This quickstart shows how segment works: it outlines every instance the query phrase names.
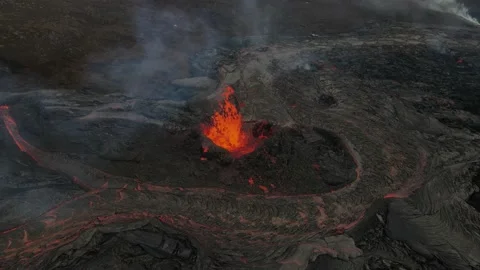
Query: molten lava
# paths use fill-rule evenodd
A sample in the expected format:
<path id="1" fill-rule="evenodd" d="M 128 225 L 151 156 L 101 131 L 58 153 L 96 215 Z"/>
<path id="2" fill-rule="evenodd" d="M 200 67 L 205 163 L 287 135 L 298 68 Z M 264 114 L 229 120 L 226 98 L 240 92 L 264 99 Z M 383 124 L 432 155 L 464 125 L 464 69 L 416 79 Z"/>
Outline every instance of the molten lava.
<path id="1" fill-rule="evenodd" d="M 245 130 L 243 124 L 242 116 L 235 105 L 229 100 L 234 93 L 234 88 L 227 86 L 223 94 L 222 93 L 223 99 L 220 103 L 220 109 L 213 114 L 211 124 L 205 124 L 201 126 L 203 134 L 208 138 L 216 145 L 230 152 L 233 156 L 238 157 L 253 152 L 255 149 L 257 144 L 250 132 Z"/>

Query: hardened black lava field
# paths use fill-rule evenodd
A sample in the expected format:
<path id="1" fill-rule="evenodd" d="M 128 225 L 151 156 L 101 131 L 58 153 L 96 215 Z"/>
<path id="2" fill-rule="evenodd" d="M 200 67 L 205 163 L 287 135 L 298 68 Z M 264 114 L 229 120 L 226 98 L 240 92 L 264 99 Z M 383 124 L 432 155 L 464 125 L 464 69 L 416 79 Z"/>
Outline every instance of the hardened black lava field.
<path id="1" fill-rule="evenodd" d="M 0 149 L 0 269 L 432 269 L 480 269 L 480 182 L 480 26 L 474 22 L 480 9 L 466 1 L 470 17 L 451 2 L 395 0 L 387 3 L 376 1 L 190 1 L 52 1 L 0 3 Z M 247 152 L 237 156 L 226 148 L 221 133 L 215 141 L 205 134 L 205 125 L 227 126 L 237 119 L 228 134 L 244 134 L 254 141 Z M 222 111 L 222 101 L 234 106 L 229 112 Z M 225 89 L 233 89 L 228 99 L 221 99 Z M 216 112 L 223 122 L 213 121 Z"/>

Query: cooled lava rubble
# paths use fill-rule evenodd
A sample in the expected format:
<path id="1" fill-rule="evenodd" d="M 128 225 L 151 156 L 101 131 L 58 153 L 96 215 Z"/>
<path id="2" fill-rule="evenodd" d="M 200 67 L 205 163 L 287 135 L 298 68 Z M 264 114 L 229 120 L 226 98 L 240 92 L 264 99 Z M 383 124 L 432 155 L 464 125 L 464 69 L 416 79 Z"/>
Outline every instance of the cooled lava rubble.
<path id="1" fill-rule="evenodd" d="M 0 246 L 0 265 L 7 269 L 93 269 L 100 264 L 119 265 L 132 269 L 163 269 L 167 267 L 189 269 L 304 269 L 320 255 L 314 265 L 329 256 L 340 259 L 331 264 L 382 269 L 386 264 L 415 269 L 422 265 L 431 269 L 469 269 L 480 266 L 479 213 L 465 201 L 478 189 L 471 180 L 478 172 L 479 134 L 480 32 L 476 29 L 417 28 L 399 24 L 385 32 L 378 29 L 251 48 L 239 52 L 235 61 L 219 68 L 219 87 L 206 95 L 199 95 L 184 103 L 165 100 L 134 99 L 120 95 L 99 96 L 88 92 L 45 90 L 20 93 L 2 93 L 0 114 L 2 122 L 2 162 L 10 165 L 3 171 Z M 234 158 L 203 135 L 200 127 L 226 85 L 232 87 L 245 124 L 269 123 L 272 132 L 252 151 Z"/>

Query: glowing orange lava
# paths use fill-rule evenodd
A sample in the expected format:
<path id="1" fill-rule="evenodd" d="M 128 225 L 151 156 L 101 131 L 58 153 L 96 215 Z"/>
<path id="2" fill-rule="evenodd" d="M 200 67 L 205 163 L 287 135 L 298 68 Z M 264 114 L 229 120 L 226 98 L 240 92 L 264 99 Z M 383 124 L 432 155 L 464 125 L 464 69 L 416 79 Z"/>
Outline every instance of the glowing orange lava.
<path id="1" fill-rule="evenodd" d="M 256 143 L 252 135 L 244 129 L 242 116 L 235 105 L 230 101 L 230 97 L 234 94 L 234 88 L 227 86 L 223 94 L 222 93 L 223 99 L 220 103 L 220 109 L 213 114 L 211 124 L 205 124 L 201 126 L 203 134 L 208 138 L 216 145 L 230 152 L 233 156 L 238 157 L 253 152 L 256 147 Z"/>

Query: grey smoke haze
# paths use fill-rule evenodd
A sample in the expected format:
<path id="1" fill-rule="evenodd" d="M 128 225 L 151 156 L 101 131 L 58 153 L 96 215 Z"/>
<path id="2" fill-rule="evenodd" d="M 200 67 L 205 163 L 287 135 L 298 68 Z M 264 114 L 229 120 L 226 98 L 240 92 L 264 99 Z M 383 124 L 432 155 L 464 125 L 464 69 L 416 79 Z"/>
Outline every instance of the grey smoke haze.
<path id="1" fill-rule="evenodd" d="M 190 16 L 177 9 L 159 10 L 149 6 L 137 8 L 133 20 L 135 27 L 135 37 L 137 46 L 133 48 L 123 48 L 117 49 L 112 53 L 115 60 L 100 71 L 106 77 L 104 82 L 95 77 L 89 78 L 95 83 L 101 85 L 106 82 L 113 82 L 113 87 L 123 91 L 130 96 L 148 96 L 160 93 L 166 88 L 165 79 L 179 78 L 185 76 L 188 69 L 188 57 L 186 53 L 194 50 L 198 44 L 208 47 L 216 43 L 217 39 L 216 34 L 205 22 L 198 18 Z"/>
<path id="2" fill-rule="evenodd" d="M 100 71 L 103 76 L 93 72 L 88 79 L 96 85 L 110 89 L 123 90 L 125 94 L 132 96 L 162 96 L 166 93 L 166 99 L 175 95 L 167 81 L 191 76 L 188 72 L 188 56 L 202 48 L 210 48 L 220 44 L 224 37 L 207 22 L 204 17 L 197 14 L 188 14 L 181 10 L 172 7 L 160 9 L 148 4 L 137 8 L 133 18 L 133 23 L 135 27 L 135 37 L 138 48 L 120 48 L 111 53 L 115 60 Z M 272 10 L 267 6 L 260 7 L 256 0 L 245 0 L 236 3 L 236 7 L 231 16 L 236 23 L 226 21 L 225 23 L 232 24 L 231 34 L 235 36 L 250 35 L 268 35 L 270 31 Z"/>
<path id="3" fill-rule="evenodd" d="M 426 8 L 442 12 L 453 14 L 458 16 L 462 18 L 475 24 L 480 25 L 477 19 L 471 16 L 468 9 L 464 4 L 459 2 L 455 0 L 417 0 L 415 1 Z"/>
<path id="4" fill-rule="evenodd" d="M 193 76 L 189 71 L 189 56 L 202 48 L 215 47 L 225 40 L 225 32 L 219 32 L 219 28 L 228 28 L 230 36 L 251 36 L 266 37 L 273 34 L 273 30 L 278 22 L 277 14 L 281 13 L 285 16 L 289 16 L 288 10 L 282 10 L 282 5 L 288 1 L 282 0 L 275 2 L 273 7 L 265 1 L 249 0 L 242 0 L 230 4 L 235 7 L 231 14 L 225 14 L 225 21 L 212 23 L 205 14 L 187 13 L 174 7 L 160 8 L 145 4 L 138 8 L 133 18 L 137 48 L 115 49 L 114 61 L 102 69 L 103 78 L 99 79 L 97 74 L 93 74 L 89 79 L 99 86 L 116 90 L 123 90 L 125 94 L 133 96 L 158 96 L 168 98 L 181 99 L 182 95 L 171 88 L 168 82 L 172 80 Z M 471 23 L 478 24 L 478 20 L 470 16 L 467 7 L 456 0 L 358 0 L 358 3 L 367 4 L 382 14 L 386 11 L 396 11 L 409 12 L 409 8 L 419 6 L 427 9 L 456 15 Z M 422 16 L 423 12 L 417 12 L 415 16 Z M 332 0 L 320 0 L 327 2 L 336 2 Z M 301 14 L 292 14 L 292 16 L 301 16 Z"/>
<path id="5" fill-rule="evenodd" d="M 258 1 L 254 0 L 244 0 L 240 2 L 239 14 L 250 35 L 256 36 L 261 35 L 267 35 L 271 33 L 272 19 L 273 9 L 270 5 L 260 6 Z"/>
<path id="6" fill-rule="evenodd" d="M 415 4 L 426 9 L 432 10 L 445 13 L 454 15 L 474 24 L 480 25 L 479 20 L 470 15 L 469 9 L 462 3 L 457 0 L 363 0 L 363 2 L 373 4 L 377 8 L 381 10 L 399 10 L 406 9 L 413 4 Z"/>

